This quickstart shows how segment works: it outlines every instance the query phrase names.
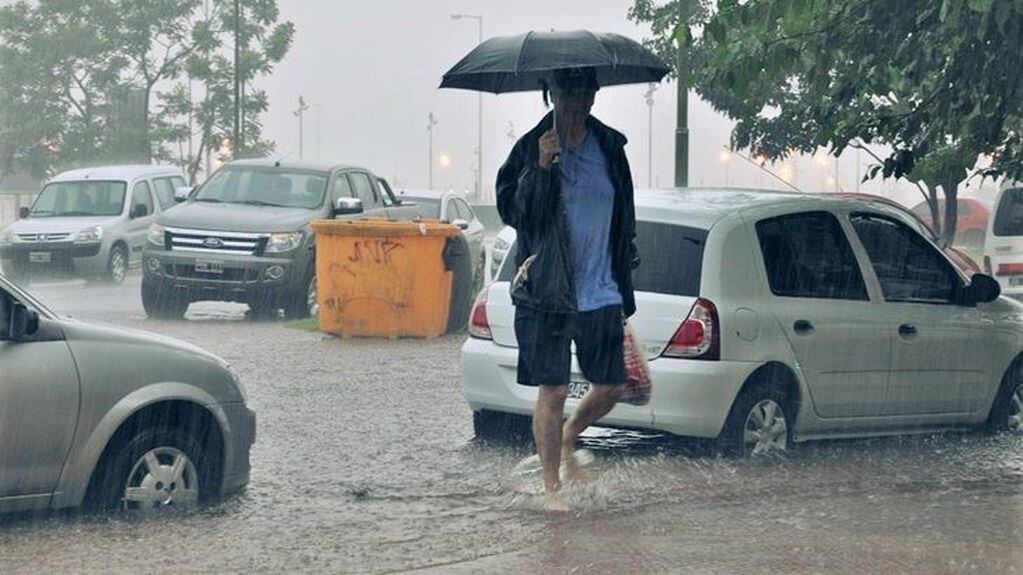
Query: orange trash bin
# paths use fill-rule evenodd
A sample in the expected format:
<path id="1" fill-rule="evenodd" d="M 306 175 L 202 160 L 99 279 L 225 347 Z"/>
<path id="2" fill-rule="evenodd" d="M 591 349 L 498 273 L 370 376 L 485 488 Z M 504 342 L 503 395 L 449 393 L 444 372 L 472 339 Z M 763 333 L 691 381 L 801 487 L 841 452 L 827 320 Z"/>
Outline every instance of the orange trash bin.
<path id="1" fill-rule="evenodd" d="M 318 220 L 311 223 L 316 236 L 316 265 L 320 331 L 343 336 L 410 337 L 434 338 L 443 334 L 447 328 L 453 274 L 445 265 L 444 252 L 449 239 L 461 233 L 457 226 L 436 221 L 398 221 L 379 219 L 357 220 Z"/>

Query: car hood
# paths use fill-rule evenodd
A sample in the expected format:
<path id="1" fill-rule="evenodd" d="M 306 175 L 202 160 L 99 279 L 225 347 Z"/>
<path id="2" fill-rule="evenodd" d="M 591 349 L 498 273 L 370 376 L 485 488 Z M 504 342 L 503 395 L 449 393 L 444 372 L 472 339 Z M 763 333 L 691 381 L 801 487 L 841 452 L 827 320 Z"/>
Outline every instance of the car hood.
<path id="1" fill-rule="evenodd" d="M 165 226 L 216 231 L 256 232 L 261 233 L 297 231 L 301 229 L 312 220 L 323 216 L 320 211 L 300 208 L 257 206 L 230 203 L 216 204 L 190 201 L 179 205 L 158 218 L 157 223 Z"/>
<path id="2" fill-rule="evenodd" d="M 220 363 L 225 363 L 219 357 L 199 347 L 185 341 L 141 330 L 93 322 L 87 322 L 66 316 L 62 316 L 58 319 L 68 341 L 89 341 L 113 344 L 121 343 L 147 345 L 162 348 L 166 350 L 183 352 L 192 355 L 196 355 Z"/>
<path id="3" fill-rule="evenodd" d="M 118 221 L 120 217 L 102 216 L 91 216 L 89 217 L 63 217 L 41 218 L 29 218 L 16 221 L 7 227 L 6 231 L 17 234 L 34 234 L 45 233 L 49 234 L 72 233 L 98 225 L 109 225 Z"/>

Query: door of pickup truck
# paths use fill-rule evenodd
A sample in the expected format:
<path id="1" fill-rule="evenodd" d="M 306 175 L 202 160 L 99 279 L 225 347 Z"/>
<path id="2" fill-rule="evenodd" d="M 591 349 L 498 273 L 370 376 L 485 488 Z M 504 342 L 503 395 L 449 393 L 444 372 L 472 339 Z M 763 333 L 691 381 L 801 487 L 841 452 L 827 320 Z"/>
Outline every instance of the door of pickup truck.
<path id="1" fill-rule="evenodd" d="M 385 203 L 378 189 L 374 184 L 376 178 L 367 172 L 360 170 L 346 170 L 335 175 L 331 188 L 330 200 L 332 205 L 337 205 L 338 198 L 355 198 L 361 200 L 363 209 L 362 213 L 353 217 L 359 218 L 378 217 L 390 217 Z"/>

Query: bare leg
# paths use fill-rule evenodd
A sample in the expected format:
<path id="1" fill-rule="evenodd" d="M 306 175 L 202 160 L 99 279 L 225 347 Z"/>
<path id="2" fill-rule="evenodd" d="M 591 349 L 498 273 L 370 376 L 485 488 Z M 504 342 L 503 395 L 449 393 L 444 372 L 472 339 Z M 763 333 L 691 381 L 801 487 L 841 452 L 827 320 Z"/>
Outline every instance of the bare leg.
<path id="1" fill-rule="evenodd" d="M 563 409 L 568 390 L 567 386 L 555 386 L 541 385 L 534 410 L 533 425 L 533 432 L 538 454 L 542 463 L 545 489 L 548 494 L 555 494 L 560 488 L 559 473 L 562 437 L 562 423 Z"/>
<path id="2" fill-rule="evenodd" d="M 569 479 L 580 477 L 580 471 L 575 464 L 573 453 L 576 440 L 581 432 L 607 414 L 617 403 L 621 393 L 624 389 L 624 384 L 619 385 L 593 385 L 581 401 L 572 415 L 564 424 L 561 440 L 561 458 L 564 462 Z"/>

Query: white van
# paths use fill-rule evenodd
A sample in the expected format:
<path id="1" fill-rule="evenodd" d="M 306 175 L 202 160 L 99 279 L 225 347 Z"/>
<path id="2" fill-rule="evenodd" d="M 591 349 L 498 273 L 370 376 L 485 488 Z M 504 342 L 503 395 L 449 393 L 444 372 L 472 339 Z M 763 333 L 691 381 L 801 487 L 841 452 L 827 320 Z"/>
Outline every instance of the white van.
<path id="1" fill-rule="evenodd" d="M 983 262 L 984 271 L 997 279 L 1001 286 L 1002 294 L 1023 300 L 1023 187 L 1009 187 L 1000 191 L 997 197 L 992 215 L 989 219 L 985 242 Z"/>
<path id="2" fill-rule="evenodd" d="M 149 226 L 155 217 L 175 204 L 177 191 L 186 185 L 181 169 L 171 166 L 147 165 L 122 165 L 71 170 L 55 176 L 42 189 L 30 207 L 22 207 L 17 220 L 0 232 L 0 259 L 6 277 L 23 282 L 35 276 L 70 276 L 90 278 L 105 278 L 115 283 L 123 281 L 128 268 L 140 265 L 142 249 L 146 241 Z"/>

